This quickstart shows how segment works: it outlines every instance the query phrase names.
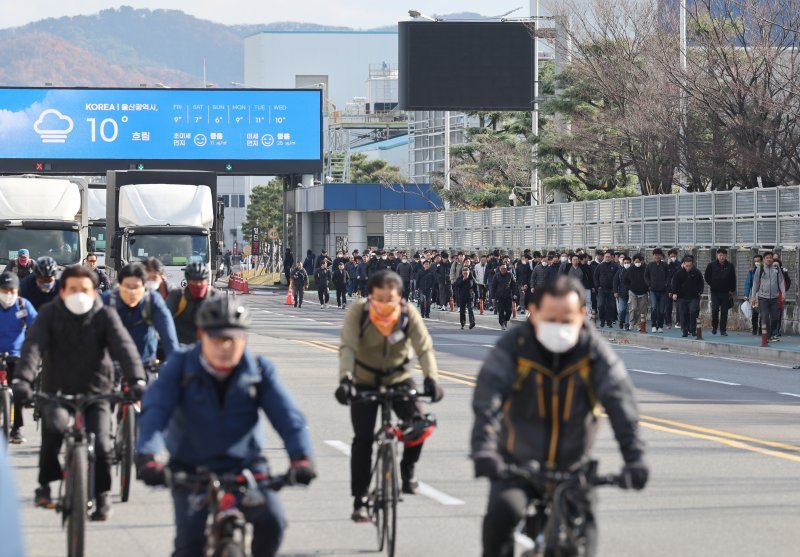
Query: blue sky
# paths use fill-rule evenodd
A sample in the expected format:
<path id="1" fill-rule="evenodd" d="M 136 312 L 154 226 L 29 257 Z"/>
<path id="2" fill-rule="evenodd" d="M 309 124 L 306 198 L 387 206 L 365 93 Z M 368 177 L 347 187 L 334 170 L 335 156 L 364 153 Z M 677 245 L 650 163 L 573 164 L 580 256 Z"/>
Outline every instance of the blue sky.
<path id="1" fill-rule="evenodd" d="M 530 0 L 296 0 L 269 0 L 257 2 L 248 0 L 126 0 L 116 4 L 106 0 L 1 0 L 0 5 L 0 27 L 12 27 L 49 17 L 80 15 L 90 15 L 106 8 L 128 5 L 135 8 L 164 9 L 178 9 L 201 18 L 228 24 L 248 23 L 253 24 L 280 21 L 298 21 L 361 28 L 377 27 L 408 19 L 408 9 L 414 9 L 427 14 L 442 14 L 458 12 L 474 12 L 489 16 L 499 15 L 518 7 L 523 7 L 513 15 L 517 17 L 529 16 Z"/>

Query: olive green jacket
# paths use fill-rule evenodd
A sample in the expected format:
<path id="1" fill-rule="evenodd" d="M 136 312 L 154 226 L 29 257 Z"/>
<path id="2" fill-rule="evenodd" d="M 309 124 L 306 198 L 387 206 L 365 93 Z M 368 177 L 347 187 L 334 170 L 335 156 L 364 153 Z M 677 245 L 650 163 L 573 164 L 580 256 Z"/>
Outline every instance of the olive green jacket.
<path id="1" fill-rule="evenodd" d="M 365 314 L 367 298 L 350 305 L 343 323 L 339 353 L 339 373 L 340 381 L 351 376 L 357 385 L 371 386 L 396 384 L 412 378 L 410 362 L 416 353 L 424 375 L 438 381 L 437 365 L 433 347 L 433 342 L 417 309 L 409 304 L 404 304 L 408 319 L 405 335 L 400 331 L 403 319 L 396 325 L 395 334 L 399 337 L 397 342 L 391 343 L 392 335 L 385 337 L 377 330 Z M 384 370 L 380 375 L 374 370 Z"/>

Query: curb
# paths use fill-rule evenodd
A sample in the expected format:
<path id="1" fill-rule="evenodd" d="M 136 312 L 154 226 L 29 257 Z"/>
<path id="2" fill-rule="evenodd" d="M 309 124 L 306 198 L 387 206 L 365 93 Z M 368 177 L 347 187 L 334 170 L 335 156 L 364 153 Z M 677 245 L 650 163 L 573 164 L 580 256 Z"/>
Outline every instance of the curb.
<path id="1" fill-rule="evenodd" d="M 618 345 L 626 344 L 650 348 L 669 349 L 692 354 L 733 357 L 765 362 L 795 365 L 800 363 L 800 351 L 795 351 L 776 348 L 766 348 L 729 343 L 678 339 L 650 334 L 641 334 L 637 332 L 609 331 L 598 329 L 601 336 L 613 344 Z M 430 320 L 460 324 L 459 312 L 439 311 L 433 310 L 431 314 Z M 495 326 L 499 331 L 499 324 L 496 316 L 492 315 L 479 316 L 475 314 L 476 324 L 486 327 Z M 511 325 L 521 323 L 522 319 L 511 320 Z"/>

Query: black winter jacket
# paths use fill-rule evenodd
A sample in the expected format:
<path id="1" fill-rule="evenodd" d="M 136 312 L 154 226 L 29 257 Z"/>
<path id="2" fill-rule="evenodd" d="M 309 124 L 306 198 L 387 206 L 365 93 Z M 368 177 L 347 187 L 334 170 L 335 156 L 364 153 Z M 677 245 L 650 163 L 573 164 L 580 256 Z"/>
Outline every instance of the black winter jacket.
<path id="1" fill-rule="evenodd" d="M 327 269 L 318 268 L 315 272 L 314 276 L 317 289 L 324 289 L 328 288 L 331 281 L 332 276 L 330 270 L 326 268 Z"/>
<path id="2" fill-rule="evenodd" d="M 625 462 L 635 463 L 643 460 L 644 444 L 639 435 L 639 416 L 631 382 L 623 362 L 591 326 L 583 325 L 577 346 L 563 354 L 553 354 L 545 350 L 536 338 L 533 325 L 527 321 L 503 335 L 487 357 L 479 374 L 473 400 L 475 419 L 471 439 L 471 456 L 499 454 L 505 461 L 524 465 L 535 461 L 563 471 L 590 454 L 599 426 L 597 405 L 601 405 L 609 418 Z"/>
<path id="3" fill-rule="evenodd" d="M 465 281 L 464 276 L 459 276 L 454 283 L 454 291 L 458 293 L 458 299 L 467 303 L 470 303 L 473 292 L 473 289 L 475 285 L 475 280 L 471 273 Z"/>
<path id="4" fill-rule="evenodd" d="M 687 272 L 684 268 L 675 273 L 670 291 L 678 295 L 679 298 L 686 299 L 690 299 L 699 298 L 703 292 L 704 288 L 704 282 L 702 274 L 694 266 L 691 271 Z"/>
<path id="5" fill-rule="evenodd" d="M 618 269 L 618 267 L 612 262 L 607 263 L 603 262 L 596 267 L 594 273 L 594 283 L 597 288 L 601 288 L 609 290 L 613 290 L 613 279 Z"/>
<path id="6" fill-rule="evenodd" d="M 735 269 L 733 263 L 727 262 L 723 267 L 717 259 L 708 264 L 705 273 L 705 281 L 709 286 L 711 292 L 722 293 L 732 293 L 736 291 L 737 283 Z"/>
<path id="7" fill-rule="evenodd" d="M 645 272 L 645 280 L 647 283 L 649 290 L 656 292 L 666 292 L 669 288 L 668 277 L 669 271 L 667 263 L 663 261 L 659 264 L 654 261 L 647 265 Z"/>
<path id="8" fill-rule="evenodd" d="M 412 264 L 407 262 L 403 264 L 402 260 L 397 266 L 397 270 L 396 271 L 403 281 L 404 282 L 410 282 L 413 278 L 413 268 Z"/>
<path id="9" fill-rule="evenodd" d="M 333 271 L 332 276 L 332 281 L 334 285 L 337 289 L 342 289 L 346 288 L 350 279 L 349 273 L 345 270 L 339 270 L 338 268 Z"/>
<path id="10" fill-rule="evenodd" d="M 497 300 L 508 300 L 516 297 L 517 291 L 517 283 L 512 273 L 507 271 L 505 275 L 498 271 L 493 278 L 492 289 L 493 296 Z"/>
<path id="11" fill-rule="evenodd" d="M 649 289 L 645 277 L 646 268 L 642 266 L 637 268 L 634 264 L 622 275 L 622 280 L 626 288 L 631 291 L 635 295 L 641 296 L 647 293 Z"/>
<path id="12" fill-rule="evenodd" d="M 112 392 L 115 382 L 113 360 L 118 362 L 126 379 L 133 382 L 146 378 L 136 346 L 121 321 L 116 311 L 104 305 L 98 296 L 89 313 L 79 316 L 72 314 L 60 298 L 41 307 L 33 325 L 27 332 L 20 359 L 14 375 L 33 384 L 38 364 L 42 363 L 42 392 L 54 394 L 59 391 L 65 394 L 108 394 Z"/>
<path id="13" fill-rule="evenodd" d="M 417 288 L 422 292 L 426 294 L 432 290 L 437 286 L 437 281 L 436 276 L 432 268 L 426 269 L 428 270 L 422 269 L 416 278 L 417 284 Z"/>

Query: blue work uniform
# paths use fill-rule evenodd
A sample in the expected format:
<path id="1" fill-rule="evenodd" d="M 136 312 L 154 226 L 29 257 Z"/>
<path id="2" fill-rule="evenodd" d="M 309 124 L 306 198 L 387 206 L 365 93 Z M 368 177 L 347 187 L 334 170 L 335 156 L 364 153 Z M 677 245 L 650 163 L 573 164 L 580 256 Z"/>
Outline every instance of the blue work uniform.
<path id="1" fill-rule="evenodd" d="M 110 305 L 112 297 L 115 298 L 115 307 L 116 311 L 135 344 L 143 362 L 148 362 L 155 359 L 159 343 L 159 338 L 164 351 L 165 359 L 168 359 L 179 346 L 174 321 L 162 297 L 147 291 L 138 305 L 134 307 L 127 306 L 120 298 L 118 290 L 102 293 L 102 298 L 105 305 Z"/>
<path id="2" fill-rule="evenodd" d="M 20 281 L 19 296 L 28 300 L 38 311 L 42 305 L 58 297 L 60 288 L 60 280 L 56 279 L 52 289 L 48 293 L 41 290 L 36 282 L 36 276 L 31 274 Z"/>
<path id="3" fill-rule="evenodd" d="M 31 327 L 37 315 L 37 311 L 31 302 L 19 296 L 17 301 L 7 309 L 0 306 L 0 353 L 8 353 L 7 366 L 7 380 L 9 385 L 13 381 L 16 364 L 20 356 L 27 329 Z M 14 400 L 14 412 L 13 429 L 19 429 L 24 425 L 23 414 L 23 406 L 20 401 Z"/>
<path id="4" fill-rule="evenodd" d="M 138 454 L 159 454 L 164 441 L 170 456 L 170 467 L 174 470 L 192 471 L 204 467 L 218 474 L 237 473 L 246 468 L 258 473 L 268 471 L 263 452 L 265 445 L 264 423 L 260 408 L 280 436 L 291 460 L 311 458 L 312 446 L 305 418 L 288 392 L 281 383 L 271 362 L 262 357 L 255 357 L 246 349 L 243 357 L 227 379 L 219 380 L 206 371 L 201 360 L 201 347 L 199 343 L 175 352 L 162 369 L 159 377 L 146 392 L 139 420 Z M 176 518 L 175 557 L 201 555 L 205 542 L 206 512 L 193 508 L 191 491 L 175 487 L 172 492 Z M 286 522 L 280 502 L 275 492 L 265 490 L 266 504 L 260 507 L 242 509 L 248 521 L 254 524 L 253 555 L 275 555 L 281 543 Z"/>

